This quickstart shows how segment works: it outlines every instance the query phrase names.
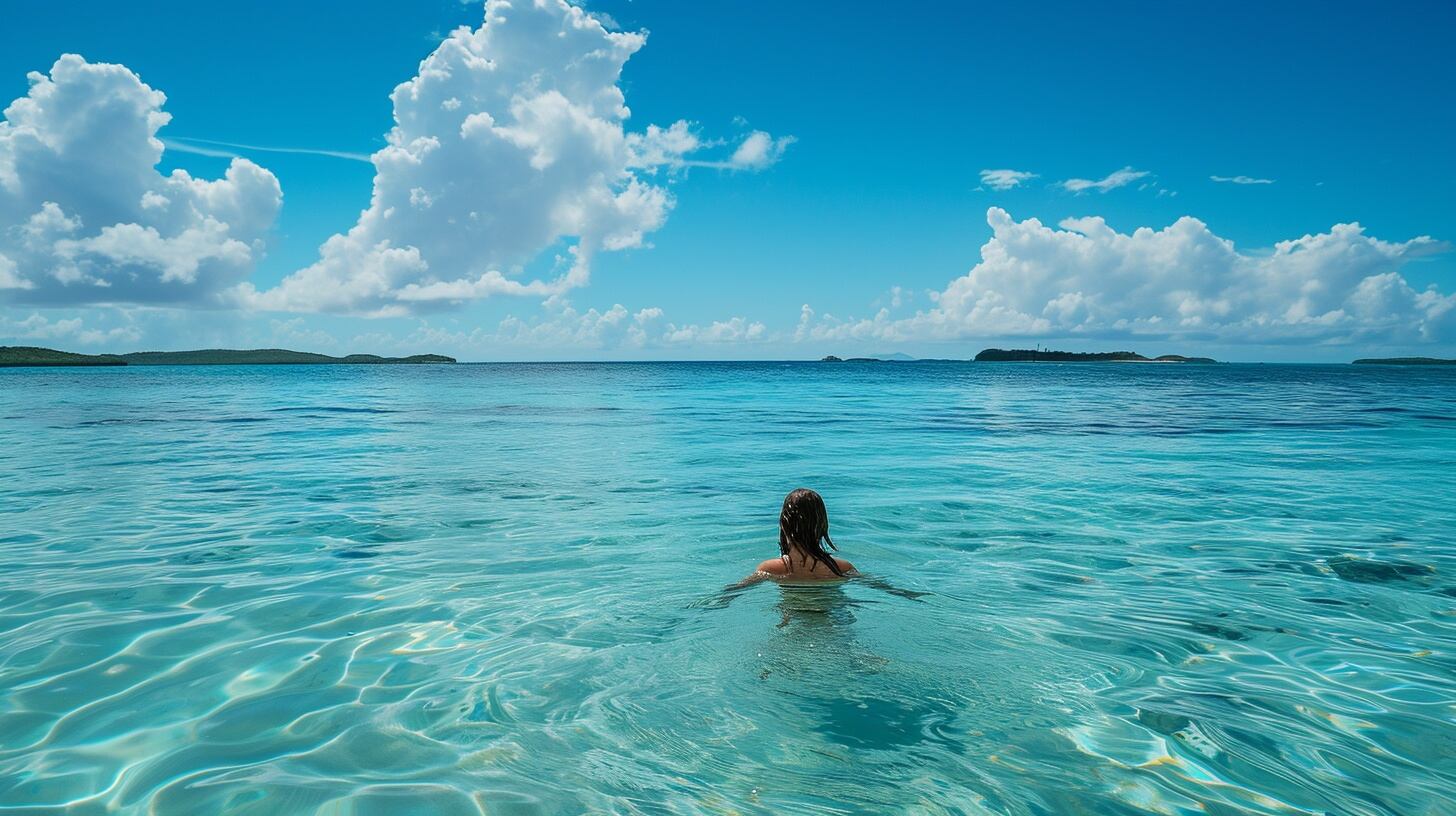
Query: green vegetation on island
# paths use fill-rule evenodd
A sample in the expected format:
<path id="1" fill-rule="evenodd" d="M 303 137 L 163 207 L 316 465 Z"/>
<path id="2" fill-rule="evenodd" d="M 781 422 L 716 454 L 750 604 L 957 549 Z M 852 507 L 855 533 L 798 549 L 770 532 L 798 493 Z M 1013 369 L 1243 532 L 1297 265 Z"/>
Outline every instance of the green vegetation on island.
<path id="1" fill-rule="evenodd" d="M 1187 363 L 1212 364 L 1218 361 L 1204 357 L 1188 357 L 1180 355 L 1166 355 L 1150 358 L 1138 353 L 1125 351 L 1090 353 L 1069 352 L 1035 349 L 1006 350 L 993 348 L 983 350 L 974 357 L 974 362 L 1127 362 L 1150 363 Z M 868 357 L 842 358 L 832 355 L 822 358 L 820 362 L 913 362 L 924 363 L 965 362 L 956 360 L 936 359 L 917 359 L 901 353 Z"/>
<path id="2" fill-rule="evenodd" d="M 875 357 L 862 357 L 842 358 L 832 355 L 821 358 L 821 362 L 872 362 L 876 363 L 885 362 L 896 362 L 901 360 L 887 359 Z M 902 360 L 904 361 L 913 361 L 913 359 Z"/>
<path id="3" fill-rule="evenodd" d="M 328 364 L 408 364 L 455 363 L 456 359 L 440 355 L 416 355 L 404 357 L 387 357 L 365 354 L 353 354 L 341 357 L 279 349 L 234 350 L 222 349 L 173 352 L 140 352 L 118 355 L 130 365 L 305 365 Z"/>
<path id="4" fill-rule="evenodd" d="M 1089 353 L 1020 349 L 1008 350 L 994 349 L 984 349 L 973 358 L 977 362 L 1128 362 L 1151 363 L 1188 363 L 1211 364 L 1218 361 L 1204 357 L 1188 357 L 1180 355 L 1162 355 L 1151 359 L 1139 353 L 1124 351 Z"/>
<path id="5" fill-rule="evenodd" d="M 35 347 L 0 347 L 0 367 L 60 366 L 177 365 L 315 365 L 334 364 L 357 365 L 384 364 L 441 364 L 456 363 L 455 359 L 447 356 L 430 354 L 401 357 L 387 357 L 365 354 L 353 354 L 341 357 L 279 349 L 230 350 L 218 349 L 172 352 L 139 352 L 117 355 L 83 355 Z"/>
<path id="6" fill-rule="evenodd" d="M 126 361 L 115 355 L 89 355 L 72 353 L 37 347 L 13 346 L 0 346 L 0 367 L 71 366 L 126 366 Z"/>
<path id="7" fill-rule="evenodd" d="M 1398 365 L 1413 366 L 1436 365 L 1456 365 L 1456 359 L 1449 359 L 1422 357 L 1398 357 L 1394 358 L 1366 358 L 1353 360 L 1353 364 L 1362 365 Z"/>

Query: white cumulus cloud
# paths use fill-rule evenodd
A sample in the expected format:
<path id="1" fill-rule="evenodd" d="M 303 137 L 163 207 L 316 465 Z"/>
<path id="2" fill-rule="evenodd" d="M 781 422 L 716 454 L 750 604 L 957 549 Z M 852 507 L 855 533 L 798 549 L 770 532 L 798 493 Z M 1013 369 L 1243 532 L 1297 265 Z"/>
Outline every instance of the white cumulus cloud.
<path id="1" fill-rule="evenodd" d="M 984 169 L 980 171 L 981 185 L 997 191 L 1005 191 L 1019 186 L 1025 182 L 1038 177 L 1036 173 L 1007 169 Z"/>
<path id="2" fill-rule="evenodd" d="M 163 177 L 156 169 L 164 148 L 156 133 L 171 119 L 162 109 L 165 99 L 124 66 L 90 62 L 70 54 L 62 56 L 46 74 L 31 72 L 29 92 L 6 107 L 0 127 L 0 299 L 42 305 L 118 304 L 218 304 L 224 291 L 244 280 L 265 249 L 263 238 L 275 219 L 282 198 L 274 174 L 245 159 L 234 159 L 221 180 L 198 179 L 180 168 Z"/>
<path id="3" fill-rule="evenodd" d="M 1078 178 L 1069 179 L 1059 183 L 1066 190 L 1077 193 L 1093 190 L 1104 193 L 1117 188 L 1125 186 L 1150 175 L 1148 171 L 1135 170 L 1131 165 L 1111 173 L 1107 176 L 1099 180 L 1093 180 Z"/>
<path id="4" fill-rule="evenodd" d="M 631 135 L 623 129 L 630 112 L 618 83 L 624 63 L 646 42 L 644 33 L 610 31 L 594 16 L 562 0 L 488 0 L 482 27 L 456 29 L 421 64 L 417 76 L 393 90 L 394 127 L 387 135 L 387 146 L 371 157 L 376 170 L 371 201 L 349 232 L 332 236 L 320 247 L 320 259 L 265 292 L 242 288 L 243 301 L 258 309 L 388 315 L 427 311 L 495 295 L 557 297 L 587 282 L 594 253 L 644 246 L 646 236 L 663 224 L 675 201 L 667 190 L 644 179 L 658 167 L 707 165 L 758 170 L 776 161 L 791 140 L 754 131 L 722 163 L 691 160 L 687 155 L 709 145 L 685 121 Z M 533 258 L 568 241 L 558 269 L 539 279 L 525 279 L 524 268 Z"/>
<path id="5" fill-rule="evenodd" d="M 541 318 L 529 321 L 512 316 L 502 320 L 493 336 L 475 338 L 476 344 L 488 346 L 511 345 L 536 349 L 547 348 L 597 348 L 642 347 L 657 344 L 662 328 L 662 309 L 651 307 L 631 312 L 619 303 L 604 311 L 593 308 L 581 313 L 565 302 L 549 304 Z"/>
<path id="6" fill-rule="evenodd" d="M 140 338 L 142 333 L 133 325 L 116 326 L 107 329 L 87 328 L 81 317 L 51 319 L 34 312 L 24 319 L 16 320 L 0 315 L 0 337 L 14 338 L 24 341 L 71 341 L 92 346 L 107 343 L 136 343 Z"/>
<path id="7" fill-rule="evenodd" d="M 574 351 L 629 351 L 647 349 L 691 349 L 722 345 L 763 343 L 774 339 L 764 323 L 739 316 L 704 324 L 678 324 L 667 320 L 663 308 L 649 307 L 631 310 L 619 303 L 605 309 L 591 308 L 580 311 L 563 298 L 548 299 L 538 314 L 526 318 L 507 316 L 494 328 L 479 326 L 468 329 L 453 329 L 434 324 L 424 317 L 414 329 L 400 338 L 383 332 L 355 336 L 353 345 L 362 348 L 381 348 L 405 351 L 424 349 L 445 350 L 470 358 L 497 356 L 505 349 L 526 350 L 530 353 Z"/>
<path id="8" fill-rule="evenodd" d="M 779 161 L 788 147 L 796 141 L 794 136 L 774 137 L 765 131 L 755 130 L 743 138 L 727 159 L 689 158 L 690 154 L 705 148 L 723 146 L 724 142 L 704 139 L 694 130 L 692 124 L 683 119 L 666 128 L 650 124 L 645 133 L 628 133 L 626 137 L 632 156 L 629 166 L 635 169 L 644 169 L 650 173 L 663 166 L 673 170 L 696 167 L 732 170 L 758 171 L 768 168 Z"/>
<path id="9" fill-rule="evenodd" d="M 581 313 L 566 302 L 547 303 L 542 315 L 530 321 L 511 316 L 504 319 L 493 335 L 478 332 L 472 339 L 477 342 L 489 340 L 492 345 L 506 344 L 536 348 L 643 348 L 676 345 L 690 346 L 758 342 L 768 338 L 766 325 L 740 316 L 706 324 L 678 324 L 667 321 L 662 308 L 650 307 L 630 311 L 619 303 L 604 311 L 593 308 Z"/>
<path id="10" fill-rule="evenodd" d="M 1279 242 L 1268 252 L 1243 252 L 1195 218 L 1185 216 L 1164 229 L 1140 228 L 1128 233 L 1117 232 L 1100 217 L 1066 219 L 1053 228 L 1033 218 L 1018 222 L 998 207 L 986 214 L 994 235 L 982 246 L 980 263 L 934 296 L 935 307 L 898 320 L 882 309 L 873 319 L 845 320 L 818 318 L 805 306 L 796 336 L 801 339 L 873 338 L 885 340 L 1079 336 L 1213 339 L 1229 343 L 1329 342 L 1448 342 L 1456 338 L 1456 295 L 1412 288 L 1399 271 L 1410 260 L 1448 247 L 1426 236 L 1394 243 L 1369 236 L 1359 224 L 1337 224 L 1327 232 Z"/>
<path id="11" fill-rule="evenodd" d="M 740 317 L 734 317 L 727 320 L 713 322 L 704 326 L 693 324 L 682 326 L 669 325 L 663 336 L 666 342 L 677 344 L 729 344 L 758 342 L 767 339 L 768 331 L 765 324 Z"/>
<path id="12" fill-rule="evenodd" d="M 765 131 L 753 131 L 737 147 L 726 164 L 733 169 L 763 169 L 777 162 L 786 150 L 796 139 L 791 136 L 775 138 Z"/>

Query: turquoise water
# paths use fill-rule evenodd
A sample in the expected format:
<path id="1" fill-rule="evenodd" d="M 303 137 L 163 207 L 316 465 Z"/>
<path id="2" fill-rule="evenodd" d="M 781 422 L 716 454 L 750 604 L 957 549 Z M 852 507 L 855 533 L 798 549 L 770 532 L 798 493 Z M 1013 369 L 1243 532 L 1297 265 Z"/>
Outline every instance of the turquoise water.
<path id="1" fill-rule="evenodd" d="M 0 370 L 0 811 L 183 814 L 406 813 L 1451 814 L 1456 765 L 1456 371 L 1373 367 L 1028 365 L 618 364 L 421 367 L 202 367 Z M 861 583 L 810 591 L 761 585 L 733 598 L 717 592 L 776 551 L 776 517 L 783 493 L 804 484 L 824 493 L 842 556 L 921 599 L 893 596 Z"/>

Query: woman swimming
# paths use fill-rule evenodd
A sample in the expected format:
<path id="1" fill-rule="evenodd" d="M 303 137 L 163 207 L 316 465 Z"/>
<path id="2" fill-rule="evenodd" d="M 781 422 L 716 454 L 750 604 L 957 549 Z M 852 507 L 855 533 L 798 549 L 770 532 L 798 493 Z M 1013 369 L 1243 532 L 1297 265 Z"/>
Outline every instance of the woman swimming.
<path id="1" fill-rule="evenodd" d="M 779 523 L 779 540 L 780 556 L 760 563 L 750 578 L 795 582 L 843 579 L 854 573 L 856 568 L 849 562 L 830 555 L 828 550 L 838 550 L 829 535 L 827 509 L 821 496 L 811 489 L 799 488 L 789 493 L 783 502 Z"/>
<path id="2" fill-rule="evenodd" d="M 782 506 L 779 523 L 779 557 L 762 561 L 748 577 L 727 587 L 706 605 L 713 608 L 725 607 L 735 597 L 753 585 L 768 580 L 785 585 L 799 585 L 843 581 L 851 578 L 874 588 L 912 600 L 918 599 L 929 593 L 900 589 L 881 578 L 860 574 L 849 561 L 832 556 L 828 550 L 838 550 L 829 535 L 827 511 L 822 497 L 812 489 L 800 488 L 789 493 Z"/>

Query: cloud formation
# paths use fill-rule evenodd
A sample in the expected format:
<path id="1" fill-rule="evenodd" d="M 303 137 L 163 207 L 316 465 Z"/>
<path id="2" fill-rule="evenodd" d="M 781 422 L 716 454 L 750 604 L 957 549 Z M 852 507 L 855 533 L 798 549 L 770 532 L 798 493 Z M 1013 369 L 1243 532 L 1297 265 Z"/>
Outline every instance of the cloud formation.
<path id="1" fill-rule="evenodd" d="M 738 169 L 761 170 L 773 165 L 781 158 L 788 146 L 796 141 L 795 137 L 788 136 L 775 139 L 767 132 L 759 130 L 751 133 L 743 139 L 729 159 L 726 166 L 730 169 Z"/>
<path id="2" fill-rule="evenodd" d="M 1102 193 L 1124 186 L 1150 175 L 1148 171 L 1136 170 L 1129 165 L 1099 180 L 1093 180 L 1077 178 L 1070 179 L 1060 182 L 1060 186 L 1069 191 L 1079 193 L 1089 190 L 1095 190 Z"/>
<path id="3" fill-rule="evenodd" d="M 490 345 L 512 345 L 535 348 L 583 347 L 588 348 L 651 348 L 748 343 L 757 342 L 768 338 L 768 329 L 763 323 L 740 317 L 734 317 L 704 325 L 667 322 L 662 308 L 651 307 L 630 311 L 619 303 L 602 312 L 594 308 L 580 313 L 568 303 L 548 304 L 542 316 L 529 322 L 512 316 L 504 319 L 493 334 L 478 333 L 472 339 L 477 346 L 488 340 Z"/>
<path id="4" fill-rule="evenodd" d="M 133 325 L 118 326 L 107 329 L 87 328 L 82 317 L 50 319 L 33 311 L 27 318 L 15 320 L 0 316 L 0 336 L 30 341 L 59 341 L 74 342 L 90 346 L 115 343 L 134 343 L 141 338 L 141 332 Z"/>
<path id="5" fill-rule="evenodd" d="M 705 148 L 722 146 L 725 142 L 703 139 L 688 121 L 680 120 L 667 128 L 649 124 L 645 133 L 626 133 L 627 146 L 630 153 L 629 168 L 655 173 L 658 168 L 665 167 L 671 170 L 698 167 L 737 171 L 759 171 L 776 164 L 796 138 L 792 136 L 775 138 L 765 131 L 755 130 L 746 135 L 727 159 L 710 159 L 688 158 L 690 154 Z"/>
<path id="6" fill-rule="evenodd" d="M 1213 175 L 1209 177 L 1213 182 L 1226 183 L 1231 183 L 1241 185 L 1266 185 L 1275 183 L 1275 180 L 1271 179 L 1258 178 L 1245 175 L 1239 175 L 1230 177 Z"/>
<path id="7" fill-rule="evenodd" d="M 706 324 L 679 324 L 668 321 L 662 308 L 652 307 L 630 310 L 619 303 L 603 310 L 595 308 L 579 311 L 563 298 L 546 302 L 538 315 L 527 319 L 514 316 L 505 317 L 495 328 L 477 327 L 467 330 L 442 327 L 423 317 L 414 329 L 402 337 L 387 333 L 370 333 L 354 337 L 351 347 L 411 351 L 423 349 L 445 350 L 471 357 L 499 355 L 502 349 L 525 350 L 528 354 L 540 352 L 634 350 L 688 351 L 710 346 L 756 344 L 775 339 L 763 323 L 738 316 Z M 275 322 L 275 335 L 280 328 L 299 328 L 303 324 Z"/>
<path id="8" fill-rule="evenodd" d="M 979 172 L 982 185 L 996 191 L 1005 191 L 1019 186 L 1025 182 L 1037 177 L 1036 173 L 1007 169 L 984 169 Z"/>
<path id="9" fill-rule="evenodd" d="M 1033 218 L 1018 222 L 1002 209 L 992 207 L 986 215 L 994 234 L 981 249 L 980 263 L 935 295 L 935 307 L 898 320 L 882 309 L 873 319 L 846 321 L 817 319 L 806 305 L 797 336 L 801 339 L 869 338 L 891 340 L 991 337 L 1127 337 L 1204 339 L 1232 343 L 1330 342 L 1446 342 L 1456 338 L 1456 295 L 1414 290 L 1399 271 L 1411 259 L 1449 248 L 1425 235 L 1403 242 L 1387 242 L 1368 235 L 1359 224 L 1337 224 L 1327 232 L 1280 242 L 1268 253 L 1243 253 L 1196 218 L 1183 217 L 1164 229 L 1139 228 L 1128 234 L 1115 231 L 1100 216 L 1064 220 L 1054 229 Z"/>
<path id="10" fill-rule="evenodd" d="M 371 157 L 376 170 L 371 201 L 349 232 L 332 236 L 320 247 L 320 259 L 265 292 L 241 289 L 244 303 L 264 310 L 319 311 L 385 316 L 428 311 L 494 295 L 557 297 L 587 282 L 594 253 L 645 246 L 645 237 L 663 224 L 674 201 L 669 191 L 644 179 L 657 167 L 708 166 L 752 170 L 773 164 L 792 140 L 757 131 L 749 134 L 726 161 L 706 163 L 687 156 L 707 145 L 685 121 L 629 135 L 622 125 L 630 114 L 618 82 L 623 65 L 646 41 L 643 33 L 609 31 L 596 17 L 562 0 L 513 3 L 489 0 L 480 29 L 457 28 L 420 66 L 418 75 L 393 90 L 394 128 L 386 135 L 388 145 Z M 557 268 L 544 278 L 523 280 L 524 268 L 533 258 L 568 241 Z"/>
<path id="11" fill-rule="evenodd" d="M 234 159 L 221 180 L 197 179 L 179 168 L 165 177 L 155 170 L 164 148 L 156 133 L 171 119 L 162 109 L 166 98 L 122 65 L 94 63 L 70 54 L 62 56 L 47 74 L 31 72 L 29 92 L 6 107 L 0 127 L 0 297 L 10 302 L 44 305 L 119 304 L 219 305 L 225 290 L 245 279 L 264 250 L 263 239 L 281 204 L 280 186 L 271 172 L 245 159 Z"/>

